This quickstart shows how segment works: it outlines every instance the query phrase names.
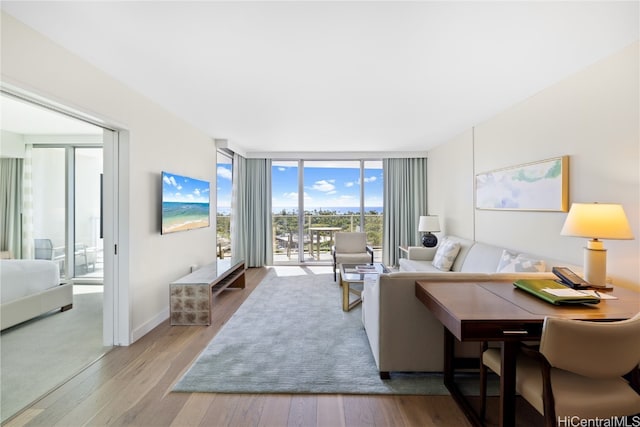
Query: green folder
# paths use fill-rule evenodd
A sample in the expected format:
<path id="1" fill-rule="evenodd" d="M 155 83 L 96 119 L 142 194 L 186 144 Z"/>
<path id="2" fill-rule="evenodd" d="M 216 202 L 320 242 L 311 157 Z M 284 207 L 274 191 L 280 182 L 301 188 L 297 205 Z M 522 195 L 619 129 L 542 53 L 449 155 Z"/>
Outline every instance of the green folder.
<path id="1" fill-rule="evenodd" d="M 514 282 L 514 286 L 515 286 L 535 296 L 552 304 L 558 305 L 563 304 L 582 304 L 586 303 L 591 304 L 596 304 L 600 302 L 600 299 L 594 296 L 579 293 L 579 291 L 576 291 L 576 295 L 568 296 L 558 296 L 543 290 L 546 289 L 557 289 L 565 291 L 571 289 L 551 279 L 521 279 Z"/>

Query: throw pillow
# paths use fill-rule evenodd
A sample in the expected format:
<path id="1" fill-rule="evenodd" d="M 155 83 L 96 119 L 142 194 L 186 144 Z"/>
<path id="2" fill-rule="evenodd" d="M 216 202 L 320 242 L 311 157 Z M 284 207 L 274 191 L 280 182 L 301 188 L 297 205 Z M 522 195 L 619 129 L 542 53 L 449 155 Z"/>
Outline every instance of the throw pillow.
<path id="1" fill-rule="evenodd" d="M 497 268 L 497 272 L 544 272 L 546 268 L 546 261 L 530 258 L 524 255 L 505 250 L 504 249 L 499 264 Z"/>
<path id="2" fill-rule="evenodd" d="M 460 243 L 449 240 L 445 240 L 437 250 L 435 254 L 432 262 L 433 266 L 440 270 L 445 271 L 450 271 L 455 259 L 458 254 L 460 250 Z"/>

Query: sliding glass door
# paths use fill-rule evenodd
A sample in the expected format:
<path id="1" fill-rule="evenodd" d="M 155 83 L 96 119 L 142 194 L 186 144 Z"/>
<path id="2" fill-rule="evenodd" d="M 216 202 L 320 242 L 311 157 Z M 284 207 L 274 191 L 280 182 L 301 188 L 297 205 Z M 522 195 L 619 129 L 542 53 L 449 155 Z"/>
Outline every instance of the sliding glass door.
<path id="1" fill-rule="evenodd" d="M 75 147 L 74 152 L 74 167 L 75 173 L 74 196 L 74 277 L 86 279 L 94 278 L 100 281 L 103 277 L 103 252 L 102 213 L 101 199 L 102 195 L 103 151 L 101 147 L 83 148 Z"/>
<path id="2" fill-rule="evenodd" d="M 274 242 L 274 262 L 281 264 L 291 263 L 296 265 L 304 259 L 305 248 L 309 242 L 300 231 L 301 222 L 298 218 L 300 199 L 304 198 L 304 192 L 299 192 L 299 161 L 272 161 L 272 223 Z"/>
<path id="3" fill-rule="evenodd" d="M 61 276 L 76 281 L 103 282 L 103 242 L 101 228 L 101 180 L 103 169 L 103 147 L 79 147 L 69 146 L 57 147 L 35 146 L 32 151 L 33 228 L 35 258 L 51 259 L 57 262 L 60 268 Z"/>
<path id="4" fill-rule="evenodd" d="M 375 260 L 381 259 L 382 226 L 382 161 L 343 160 L 337 161 L 300 160 L 298 161 L 273 161 L 272 178 L 273 231 L 274 239 L 274 263 L 318 263 L 327 264 L 332 262 L 331 251 L 335 233 L 339 231 L 363 231 L 367 233 L 368 243 L 376 249 Z"/>

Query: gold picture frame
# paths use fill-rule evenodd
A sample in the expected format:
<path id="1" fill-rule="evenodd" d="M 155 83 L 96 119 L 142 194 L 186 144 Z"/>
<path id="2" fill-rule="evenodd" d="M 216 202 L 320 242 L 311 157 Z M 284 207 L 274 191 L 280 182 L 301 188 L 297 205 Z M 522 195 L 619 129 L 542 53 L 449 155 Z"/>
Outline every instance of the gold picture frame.
<path id="1" fill-rule="evenodd" d="M 569 156 L 562 156 L 544 160 L 481 173 L 475 176 L 475 199 L 476 209 L 491 210 L 510 210 L 568 212 L 568 196 Z"/>

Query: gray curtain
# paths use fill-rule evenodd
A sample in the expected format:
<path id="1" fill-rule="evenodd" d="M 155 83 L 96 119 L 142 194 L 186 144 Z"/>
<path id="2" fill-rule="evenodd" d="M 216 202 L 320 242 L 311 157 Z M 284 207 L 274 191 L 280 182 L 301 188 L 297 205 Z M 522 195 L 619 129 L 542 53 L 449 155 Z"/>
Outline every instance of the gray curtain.
<path id="1" fill-rule="evenodd" d="M 383 159 L 384 179 L 383 197 L 384 203 L 383 226 L 383 264 L 391 266 L 398 265 L 398 246 L 403 245 L 416 245 L 419 236 L 418 229 L 419 216 L 427 214 L 427 158 L 404 158 L 400 159 Z"/>
<path id="2" fill-rule="evenodd" d="M 273 258 L 271 216 L 271 159 L 247 159 L 235 153 L 233 171 L 234 175 L 233 179 L 234 185 L 232 215 L 232 256 L 234 260 L 244 260 L 247 267 L 259 267 L 272 264 Z"/>
<path id="3" fill-rule="evenodd" d="M 2 158 L 0 161 L 0 251 L 9 251 L 14 258 L 21 258 L 21 250 L 22 246 L 21 237 L 21 224 L 22 190 L 23 160 L 15 158 Z"/>

